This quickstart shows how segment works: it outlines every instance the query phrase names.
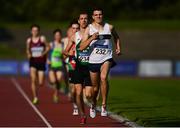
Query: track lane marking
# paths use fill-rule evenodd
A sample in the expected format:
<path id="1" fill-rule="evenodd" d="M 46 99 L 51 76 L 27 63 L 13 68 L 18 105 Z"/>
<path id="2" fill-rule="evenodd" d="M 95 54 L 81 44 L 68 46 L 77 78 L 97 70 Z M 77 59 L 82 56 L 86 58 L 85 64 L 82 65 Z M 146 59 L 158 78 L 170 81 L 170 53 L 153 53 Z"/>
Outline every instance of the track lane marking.
<path id="1" fill-rule="evenodd" d="M 40 111 L 36 108 L 36 106 L 32 104 L 31 100 L 29 99 L 27 95 L 23 90 L 20 85 L 15 78 L 11 78 L 11 80 L 13 84 L 16 88 L 21 94 L 33 109 L 43 121 L 47 126 L 47 127 L 52 128 L 51 124 L 50 124 Z"/>

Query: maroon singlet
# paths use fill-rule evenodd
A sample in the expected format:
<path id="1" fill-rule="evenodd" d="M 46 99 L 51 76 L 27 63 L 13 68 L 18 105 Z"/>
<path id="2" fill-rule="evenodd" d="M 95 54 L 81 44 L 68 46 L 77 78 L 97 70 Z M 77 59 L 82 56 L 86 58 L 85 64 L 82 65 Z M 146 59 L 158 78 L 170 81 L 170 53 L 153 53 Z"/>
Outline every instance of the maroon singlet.
<path id="1" fill-rule="evenodd" d="M 29 50 L 30 50 L 32 56 L 30 60 L 31 61 L 35 63 L 46 63 L 46 55 L 42 56 L 42 54 L 45 50 L 45 43 L 41 41 L 40 37 L 39 36 L 38 42 L 33 42 L 32 38 L 31 38 Z"/>

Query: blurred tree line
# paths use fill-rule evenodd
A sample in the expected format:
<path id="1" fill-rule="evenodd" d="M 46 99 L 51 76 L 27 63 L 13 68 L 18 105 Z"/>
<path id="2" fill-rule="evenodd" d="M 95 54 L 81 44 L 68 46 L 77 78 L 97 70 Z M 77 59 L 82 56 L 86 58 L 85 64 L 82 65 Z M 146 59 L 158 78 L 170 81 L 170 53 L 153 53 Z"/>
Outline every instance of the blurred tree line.
<path id="1" fill-rule="evenodd" d="M 102 0 L 66 0 L 9 0 L 11 1 L 4 0 L 0 0 L 0 6 L 1 4 L 0 13 L 0 20 L 3 21 L 18 22 L 51 21 L 64 21 L 71 20 L 73 16 L 74 17 L 78 16 L 79 12 L 83 10 L 87 11 L 90 15 L 91 14 L 92 8 L 96 6 L 104 9 L 104 13 L 107 19 L 112 19 L 117 20 L 122 19 L 126 20 L 139 19 L 180 19 L 180 0 L 108 0 L 110 1 Z"/>

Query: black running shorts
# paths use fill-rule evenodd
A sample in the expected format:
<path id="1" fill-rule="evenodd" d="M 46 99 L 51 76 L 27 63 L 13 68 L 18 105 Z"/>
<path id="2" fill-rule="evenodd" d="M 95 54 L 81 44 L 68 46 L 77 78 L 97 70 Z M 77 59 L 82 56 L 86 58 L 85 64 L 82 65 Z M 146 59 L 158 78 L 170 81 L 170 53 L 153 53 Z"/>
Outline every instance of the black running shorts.
<path id="1" fill-rule="evenodd" d="M 76 68 L 74 74 L 74 84 L 82 84 L 84 86 L 92 86 L 90 77 L 89 66 L 79 65 L 77 63 Z"/>
<path id="2" fill-rule="evenodd" d="M 46 69 L 46 63 L 39 63 L 31 61 L 30 60 L 29 65 L 30 69 L 32 67 L 39 71 L 45 71 Z"/>

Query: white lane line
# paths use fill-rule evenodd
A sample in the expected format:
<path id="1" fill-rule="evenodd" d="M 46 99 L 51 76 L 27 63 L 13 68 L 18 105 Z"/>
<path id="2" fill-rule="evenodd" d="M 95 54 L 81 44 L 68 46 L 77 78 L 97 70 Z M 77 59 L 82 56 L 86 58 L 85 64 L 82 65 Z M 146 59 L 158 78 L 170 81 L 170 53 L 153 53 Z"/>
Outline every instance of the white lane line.
<path id="1" fill-rule="evenodd" d="M 13 84 L 22 95 L 29 104 L 39 116 L 47 126 L 47 127 L 52 128 L 51 124 L 47 121 L 47 120 L 35 106 L 35 105 L 32 104 L 32 103 L 25 92 L 23 90 L 20 85 L 15 78 L 11 78 L 11 80 Z"/>

